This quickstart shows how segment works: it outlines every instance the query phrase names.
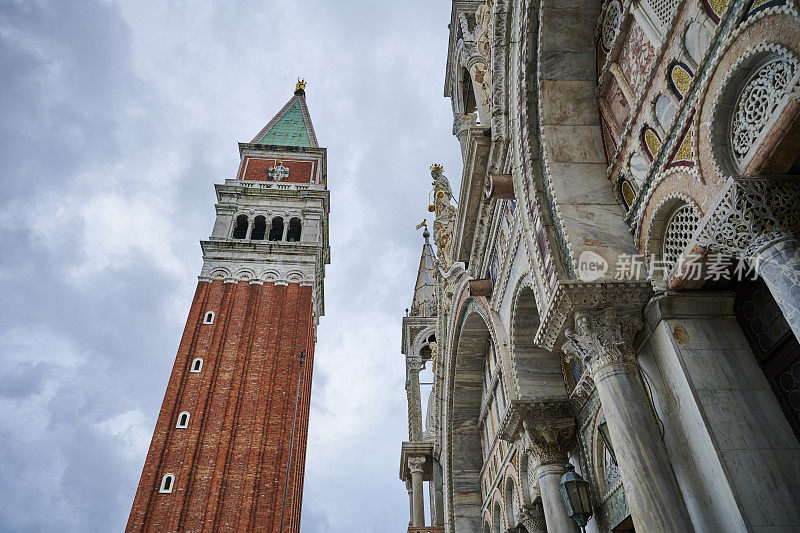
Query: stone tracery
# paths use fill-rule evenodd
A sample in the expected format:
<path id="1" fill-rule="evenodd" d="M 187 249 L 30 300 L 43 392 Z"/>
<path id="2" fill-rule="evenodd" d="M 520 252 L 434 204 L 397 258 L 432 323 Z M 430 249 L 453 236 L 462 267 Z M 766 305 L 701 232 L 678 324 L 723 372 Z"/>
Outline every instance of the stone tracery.
<path id="1" fill-rule="evenodd" d="M 798 62 L 795 57 L 772 57 L 756 71 L 746 83 L 740 93 L 735 105 L 730 132 L 730 141 L 734 158 L 739 165 L 750 151 L 775 110 L 783 94 L 784 90 L 792 79 L 798 67 Z"/>

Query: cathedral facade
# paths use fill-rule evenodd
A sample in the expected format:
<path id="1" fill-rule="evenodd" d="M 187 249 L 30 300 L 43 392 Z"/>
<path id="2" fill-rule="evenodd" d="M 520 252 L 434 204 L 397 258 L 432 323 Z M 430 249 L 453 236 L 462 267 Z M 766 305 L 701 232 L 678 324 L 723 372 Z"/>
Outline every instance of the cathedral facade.
<path id="1" fill-rule="evenodd" d="M 426 232 L 412 305 L 403 321 L 402 350 L 405 360 L 410 436 L 401 448 L 400 475 L 409 493 L 409 532 L 568 532 L 584 526 L 588 532 L 795 531 L 800 527 L 800 133 L 800 7 L 795 0 L 453 0 L 444 95 L 450 98 L 464 165 L 456 198 L 442 167 L 432 166 L 433 249 Z M 589 486 L 592 515 L 570 516 L 560 489 L 569 462 Z"/>
<path id="2" fill-rule="evenodd" d="M 329 196 L 326 180 L 326 148 L 319 147 L 305 100 L 305 83 L 299 80 L 293 97 L 249 143 L 239 143 L 240 163 L 236 177 L 217 185 L 216 219 L 210 238 L 201 242 L 203 265 L 126 528 L 126 532 L 219 531 L 299 532 L 312 376 L 317 324 L 324 311 L 324 273 L 329 260 L 328 224 Z"/>

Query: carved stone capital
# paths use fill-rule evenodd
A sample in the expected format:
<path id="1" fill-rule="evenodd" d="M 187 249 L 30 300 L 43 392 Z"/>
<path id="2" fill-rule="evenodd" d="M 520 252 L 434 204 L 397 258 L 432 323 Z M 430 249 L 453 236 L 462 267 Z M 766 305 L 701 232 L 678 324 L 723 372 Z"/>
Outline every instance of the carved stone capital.
<path id="1" fill-rule="evenodd" d="M 633 342 L 635 335 L 643 326 L 642 311 L 637 307 L 633 309 L 621 309 L 611 308 L 596 310 L 584 310 L 575 312 L 574 327 L 566 331 L 567 340 L 561 348 L 569 356 L 579 358 L 594 376 L 600 368 L 614 364 L 636 364 L 636 354 Z"/>
<path id="2" fill-rule="evenodd" d="M 527 441 L 528 450 L 539 464 L 564 463 L 567 457 L 566 447 L 573 436 L 575 424 L 574 415 L 568 401 L 566 399 L 549 401 L 513 401 L 501 426 L 501 438 L 512 442 L 523 433 Z"/>
<path id="3" fill-rule="evenodd" d="M 418 373 L 421 369 L 423 365 L 423 361 L 421 355 L 414 355 L 408 356 L 406 358 L 407 371 L 413 371 Z"/>
<path id="4" fill-rule="evenodd" d="M 425 471 L 426 457 L 415 456 L 407 458 L 408 467 L 411 474 L 423 474 Z"/>
<path id="5" fill-rule="evenodd" d="M 543 314 L 540 327 L 536 334 L 534 342 L 545 349 L 554 350 L 565 329 L 571 325 L 576 310 L 585 309 L 597 309 L 603 307 L 609 307 L 642 308 L 654 293 L 650 281 L 607 281 L 587 283 L 577 280 L 559 281 L 552 302 Z"/>
<path id="6" fill-rule="evenodd" d="M 474 114 L 461 114 L 458 113 L 454 114 L 453 129 L 453 135 L 461 140 L 461 136 L 471 128 L 476 127 L 476 120 Z"/>
<path id="7" fill-rule="evenodd" d="M 520 400 L 514 399 L 510 404 L 500 424 L 499 433 L 500 438 L 510 443 L 514 443 L 523 436 L 527 428 L 526 424 L 563 427 L 569 427 L 574 424 L 574 414 L 567 400 Z"/>
<path id="8" fill-rule="evenodd" d="M 521 509 L 516 521 L 518 524 L 522 524 L 528 533 L 546 533 L 547 531 L 544 513 L 541 501 L 537 501 L 531 504 L 526 505 Z"/>
<path id="9" fill-rule="evenodd" d="M 720 194 L 716 203 L 708 212 L 701 222 L 698 234 L 698 244 L 713 252 L 743 257 L 752 257 L 771 244 L 800 233 L 800 180 L 789 177 L 730 177 L 727 181 Z"/>

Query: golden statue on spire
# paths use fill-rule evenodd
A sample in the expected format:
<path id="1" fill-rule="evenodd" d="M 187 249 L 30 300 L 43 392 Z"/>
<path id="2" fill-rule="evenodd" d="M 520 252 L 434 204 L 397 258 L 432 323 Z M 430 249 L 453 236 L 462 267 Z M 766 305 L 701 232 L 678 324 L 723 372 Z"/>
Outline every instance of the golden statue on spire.
<path id="1" fill-rule="evenodd" d="M 306 84 L 305 80 L 298 77 L 298 79 L 296 85 L 296 91 L 301 90 L 305 90 Z"/>

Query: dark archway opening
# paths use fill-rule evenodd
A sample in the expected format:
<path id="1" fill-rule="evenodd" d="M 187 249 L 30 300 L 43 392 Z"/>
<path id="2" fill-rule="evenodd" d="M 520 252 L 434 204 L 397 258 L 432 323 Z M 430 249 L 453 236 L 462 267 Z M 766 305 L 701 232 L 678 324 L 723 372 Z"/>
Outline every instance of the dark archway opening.
<path id="1" fill-rule="evenodd" d="M 766 284 L 761 278 L 739 280 L 734 283 L 736 294 L 734 308 L 738 322 L 785 415 L 796 436 L 800 440 L 800 344 L 794 334 Z"/>
<path id="2" fill-rule="evenodd" d="M 287 234 L 287 241 L 292 242 L 299 242 L 301 235 L 301 222 L 300 218 L 294 217 L 289 220 L 289 226 Z"/>
<path id="3" fill-rule="evenodd" d="M 280 241 L 283 237 L 284 223 L 282 217 L 274 217 L 272 220 L 268 240 L 271 241 Z"/>
<path id="4" fill-rule="evenodd" d="M 246 238 L 247 234 L 248 226 L 248 217 L 244 214 L 237 216 L 236 221 L 235 227 L 233 233 L 233 239 L 242 239 Z"/>
<path id="5" fill-rule="evenodd" d="M 251 233 L 251 239 L 256 240 L 262 240 L 265 238 L 266 228 L 266 220 L 264 216 L 256 216 L 254 220 L 253 229 Z"/>

